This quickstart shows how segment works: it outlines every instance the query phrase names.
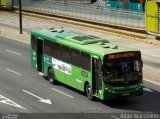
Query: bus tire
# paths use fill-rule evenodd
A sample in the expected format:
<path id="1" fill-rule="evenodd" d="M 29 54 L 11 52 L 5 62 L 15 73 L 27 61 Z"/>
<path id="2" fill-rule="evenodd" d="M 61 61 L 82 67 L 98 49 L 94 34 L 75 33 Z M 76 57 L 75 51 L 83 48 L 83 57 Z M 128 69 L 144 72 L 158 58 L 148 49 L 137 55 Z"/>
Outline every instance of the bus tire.
<path id="1" fill-rule="evenodd" d="M 87 84 L 85 88 L 85 92 L 88 99 L 92 101 L 93 101 L 94 98 L 92 88 L 90 85 L 91 84 Z"/>
<path id="2" fill-rule="evenodd" d="M 51 68 L 49 68 L 48 73 L 48 80 L 49 80 L 51 84 L 56 84 L 56 82 L 54 76 L 53 69 Z"/>

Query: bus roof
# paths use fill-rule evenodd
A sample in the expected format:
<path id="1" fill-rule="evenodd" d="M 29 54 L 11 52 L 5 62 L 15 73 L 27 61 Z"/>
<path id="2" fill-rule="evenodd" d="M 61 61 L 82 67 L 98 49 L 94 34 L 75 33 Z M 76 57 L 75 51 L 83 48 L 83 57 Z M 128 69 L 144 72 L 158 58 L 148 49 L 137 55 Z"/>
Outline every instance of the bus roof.
<path id="1" fill-rule="evenodd" d="M 111 54 L 121 52 L 138 51 L 140 51 L 132 48 L 128 48 L 123 46 L 118 46 L 110 43 L 105 39 L 104 39 L 94 36 L 82 33 L 69 30 L 65 29 L 61 29 L 47 28 L 49 29 L 44 29 L 36 30 L 31 32 L 31 35 L 36 35 L 34 36 L 38 37 L 52 41 L 66 45 L 76 49 L 79 49 L 85 52 L 87 52 L 91 54 L 98 55 L 96 56 L 103 57 L 104 55 Z"/>

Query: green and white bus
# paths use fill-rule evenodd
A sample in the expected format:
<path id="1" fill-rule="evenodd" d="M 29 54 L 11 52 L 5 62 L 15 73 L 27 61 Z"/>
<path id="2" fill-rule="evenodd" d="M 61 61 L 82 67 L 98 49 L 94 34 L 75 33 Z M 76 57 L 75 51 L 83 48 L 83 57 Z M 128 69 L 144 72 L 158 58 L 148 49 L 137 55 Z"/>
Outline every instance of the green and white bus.
<path id="1" fill-rule="evenodd" d="M 138 96 L 143 94 L 142 67 L 141 52 L 138 50 L 120 46 L 114 45 L 110 43 L 105 39 L 86 34 L 68 30 L 64 29 L 59 29 L 50 28 L 46 29 L 36 30 L 31 32 L 31 45 L 30 49 L 31 57 L 31 64 L 34 69 L 39 72 L 43 72 L 43 76 L 47 76 L 49 81 L 54 85 L 57 81 L 63 83 L 81 91 L 85 92 L 86 96 L 92 101 L 95 96 L 102 100 L 134 96 Z"/>

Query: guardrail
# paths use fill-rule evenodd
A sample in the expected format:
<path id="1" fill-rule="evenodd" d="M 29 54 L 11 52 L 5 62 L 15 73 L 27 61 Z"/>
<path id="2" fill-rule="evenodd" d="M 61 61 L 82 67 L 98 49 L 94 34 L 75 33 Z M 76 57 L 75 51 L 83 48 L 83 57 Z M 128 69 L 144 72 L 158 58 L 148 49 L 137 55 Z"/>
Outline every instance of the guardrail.
<path id="1" fill-rule="evenodd" d="M 69 2 L 69 3 L 62 2 L 48 1 L 49 0 L 43 1 L 35 1 L 23 0 L 22 3 L 24 9 L 27 10 L 31 10 L 37 12 L 47 13 L 55 15 L 59 15 L 61 16 L 74 18 L 94 22 L 108 24 L 132 28 L 137 29 L 145 29 L 145 17 L 144 12 L 140 12 L 125 10 L 121 10 L 104 7 L 100 7 L 97 5 L 85 4 L 87 5 L 78 4 Z M 18 7 L 18 2 L 17 5 Z"/>

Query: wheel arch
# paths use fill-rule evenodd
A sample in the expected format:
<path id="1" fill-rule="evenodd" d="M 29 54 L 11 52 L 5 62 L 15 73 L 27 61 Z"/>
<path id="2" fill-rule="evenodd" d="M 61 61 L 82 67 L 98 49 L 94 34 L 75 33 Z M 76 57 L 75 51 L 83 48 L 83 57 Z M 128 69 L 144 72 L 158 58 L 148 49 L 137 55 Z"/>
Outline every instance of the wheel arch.
<path id="1" fill-rule="evenodd" d="M 85 81 L 84 86 L 84 93 L 86 93 L 86 88 L 85 90 L 86 86 L 90 83 L 87 81 Z"/>
<path id="2" fill-rule="evenodd" d="M 45 70 L 46 74 L 47 77 L 48 75 L 48 73 L 49 69 L 53 69 L 52 70 L 54 69 L 50 66 L 47 66 Z"/>
<path id="3" fill-rule="evenodd" d="M 50 68 L 53 69 L 50 65 L 47 70 L 48 72 Z"/>

